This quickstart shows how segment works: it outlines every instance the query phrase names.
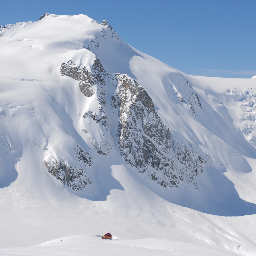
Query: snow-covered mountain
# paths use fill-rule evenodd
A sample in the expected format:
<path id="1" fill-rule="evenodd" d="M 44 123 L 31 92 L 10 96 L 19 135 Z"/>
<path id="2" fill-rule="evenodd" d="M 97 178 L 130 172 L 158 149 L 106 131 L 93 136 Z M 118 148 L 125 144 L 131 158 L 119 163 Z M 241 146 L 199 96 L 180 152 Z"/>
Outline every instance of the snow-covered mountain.
<path id="1" fill-rule="evenodd" d="M 65 236 L 102 233 L 106 230 L 126 239 L 170 239 L 175 247 L 174 239 L 184 244 L 193 243 L 197 251 L 199 245 L 205 246 L 216 255 L 215 249 L 223 250 L 242 255 L 256 255 L 256 231 L 254 227 L 256 222 L 256 176 L 256 127 L 255 120 L 256 98 L 256 79 L 233 79 L 198 77 L 187 75 L 135 49 L 123 41 L 106 21 L 99 23 L 84 15 L 70 16 L 61 16 L 45 14 L 36 22 L 19 23 L 0 27 L 0 196 L 1 239 L 2 247 L 31 245 L 58 237 Z M 221 251 L 218 255 L 233 255 Z M 145 249 L 151 242 L 146 242 Z M 161 244 L 165 241 L 154 241 Z"/>

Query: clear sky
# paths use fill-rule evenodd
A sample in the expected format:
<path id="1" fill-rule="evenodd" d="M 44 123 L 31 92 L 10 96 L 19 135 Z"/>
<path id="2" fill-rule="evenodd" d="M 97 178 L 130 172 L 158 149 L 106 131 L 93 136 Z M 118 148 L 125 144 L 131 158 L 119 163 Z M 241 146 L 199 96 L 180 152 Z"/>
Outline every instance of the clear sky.
<path id="1" fill-rule="evenodd" d="M 36 21 L 43 13 L 63 14 L 67 15 L 84 14 L 98 21 L 107 20 L 123 40 L 139 50 L 154 57 L 179 70 L 188 74 L 210 76 L 233 77 L 251 77 L 256 74 L 256 0 L 41 0 L 0 0 L 0 25 L 12 24 L 23 21 Z"/>

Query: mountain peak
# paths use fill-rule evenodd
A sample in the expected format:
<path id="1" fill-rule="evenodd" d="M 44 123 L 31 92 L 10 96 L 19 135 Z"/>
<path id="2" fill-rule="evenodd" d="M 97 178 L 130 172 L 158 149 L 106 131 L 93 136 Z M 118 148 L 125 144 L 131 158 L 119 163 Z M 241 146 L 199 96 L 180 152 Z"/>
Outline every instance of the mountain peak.
<path id="1" fill-rule="evenodd" d="M 104 21 L 100 24 L 104 26 L 109 26 L 109 24 L 106 20 L 102 20 Z"/>

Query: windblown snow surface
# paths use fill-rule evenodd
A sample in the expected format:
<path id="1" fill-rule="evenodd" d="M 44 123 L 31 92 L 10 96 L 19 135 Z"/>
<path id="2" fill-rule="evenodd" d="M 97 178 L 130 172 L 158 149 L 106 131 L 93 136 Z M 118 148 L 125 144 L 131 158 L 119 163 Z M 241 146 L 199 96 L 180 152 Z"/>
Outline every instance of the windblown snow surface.
<path id="1" fill-rule="evenodd" d="M 0 247 L 0 255 L 214 255 L 256 255 L 256 80 L 198 77 L 187 75 L 131 47 L 123 41 L 106 21 L 99 23 L 84 15 L 68 16 L 45 15 L 36 22 L 19 23 L 0 27 Z M 112 240 L 102 240 L 100 236 L 108 232 L 114 236 Z"/>

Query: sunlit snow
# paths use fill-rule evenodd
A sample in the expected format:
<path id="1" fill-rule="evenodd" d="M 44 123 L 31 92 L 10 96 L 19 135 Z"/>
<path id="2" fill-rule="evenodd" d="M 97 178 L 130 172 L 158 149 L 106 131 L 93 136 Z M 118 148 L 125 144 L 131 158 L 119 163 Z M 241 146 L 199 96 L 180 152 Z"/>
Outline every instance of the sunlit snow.
<path id="1" fill-rule="evenodd" d="M 256 106 L 256 79 L 233 79 L 189 76 L 135 49 L 123 42 L 106 21 L 99 23 L 84 15 L 68 16 L 47 15 L 39 21 L 0 26 L 0 224 L 0 255 L 184 255 L 256 255 Z M 151 143 L 158 150 L 170 155 L 175 166 L 180 168 L 177 176 L 169 177 L 161 163 L 155 162 L 144 170 L 146 163 L 136 168 L 134 156 L 128 154 L 128 148 Z M 157 131 L 157 121 L 165 135 L 169 130 L 173 144 L 160 143 L 158 138 L 153 141 L 143 127 L 148 123 Z M 133 139 L 126 141 L 125 135 L 121 135 L 126 147 L 121 150 L 118 135 L 121 117 L 124 127 L 135 133 Z M 177 149 L 190 151 L 187 166 L 177 159 Z M 136 102 L 148 116 L 140 117 L 131 107 Z M 100 237 L 109 231 L 113 236 L 113 240 L 104 240 Z M 124 103 L 117 101 L 121 95 L 125 95 Z M 143 104 L 139 101 L 141 94 L 146 97 Z M 133 88 L 122 93 L 129 85 Z M 191 178 L 186 170 L 192 170 Z M 136 123 L 135 117 L 143 119 Z M 93 73 L 94 83 L 90 80 Z"/>

